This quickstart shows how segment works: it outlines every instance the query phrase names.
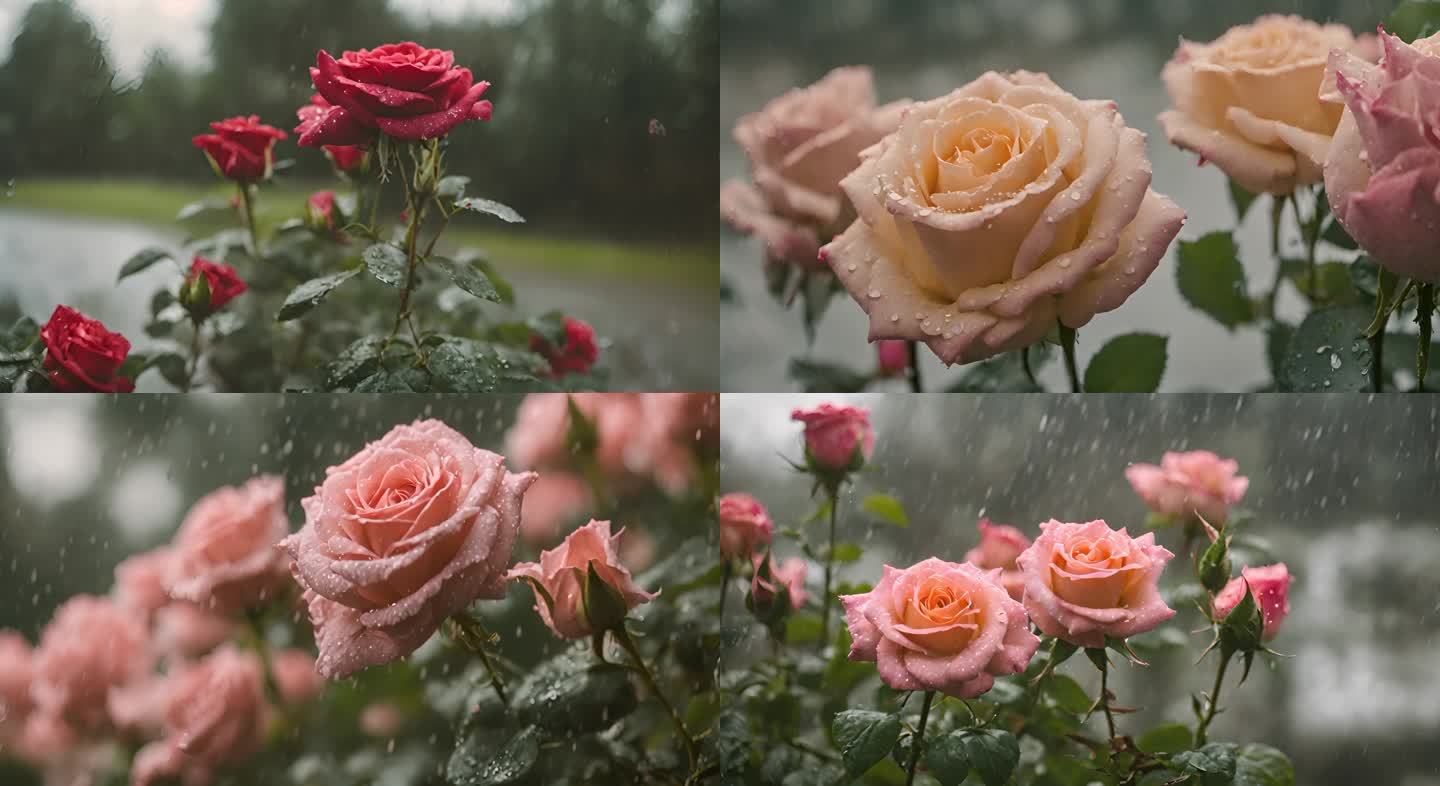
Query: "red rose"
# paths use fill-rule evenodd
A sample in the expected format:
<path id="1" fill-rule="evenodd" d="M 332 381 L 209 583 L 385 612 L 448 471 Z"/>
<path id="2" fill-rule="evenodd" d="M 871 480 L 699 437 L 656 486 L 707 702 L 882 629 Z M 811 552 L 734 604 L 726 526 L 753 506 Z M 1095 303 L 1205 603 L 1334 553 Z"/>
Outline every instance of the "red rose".
<path id="1" fill-rule="evenodd" d="M 331 190 L 323 190 L 312 193 L 307 200 L 306 207 L 306 218 L 310 226 L 318 230 L 332 229 L 334 225 L 334 210 L 335 192 Z"/>
<path id="2" fill-rule="evenodd" d="M 486 81 L 475 83 L 470 69 L 455 66 L 453 51 L 429 49 L 412 42 L 382 45 L 373 50 L 345 51 L 338 61 L 324 49 L 317 53 L 317 66 L 311 69 L 312 82 L 319 94 L 333 106 L 316 111 L 302 108 L 302 123 L 296 128 L 301 146 L 354 145 L 369 142 L 377 130 L 398 139 L 419 140 L 442 136 L 465 120 L 488 120 L 493 108 L 490 102 L 479 99 L 490 84 Z"/>
<path id="3" fill-rule="evenodd" d="M 68 306 L 58 305 L 49 320 L 40 331 L 40 336 L 47 349 L 43 363 L 52 386 L 59 392 L 132 392 L 135 388 L 131 379 L 116 376 L 130 349 L 130 342 L 120 334 L 109 331 L 100 321 L 88 318 Z"/>
<path id="4" fill-rule="evenodd" d="M 334 145 L 324 145 L 323 149 L 337 170 L 344 173 L 350 173 L 363 167 L 368 152 L 363 146 L 355 145 L 344 146 Z"/>
<path id="5" fill-rule="evenodd" d="M 262 180 L 270 174 L 273 161 L 273 146 L 276 141 L 288 137 L 285 132 L 259 122 L 258 116 L 252 115 L 248 117 L 239 116 L 210 124 L 215 133 L 195 136 L 191 142 L 205 152 L 213 167 L 223 176 L 234 180 L 245 181 Z"/>
<path id="6" fill-rule="evenodd" d="M 586 373 L 597 360 L 599 351 L 595 341 L 594 329 L 584 321 L 566 317 L 564 321 L 565 336 L 563 345 L 557 348 L 541 335 L 531 335 L 530 348 L 547 359 L 550 363 L 552 376 L 557 378 L 570 373 Z"/>
<path id="7" fill-rule="evenodd" d="M 234 268 L 228 265 L 211 261 L 197 255 L 192 262 L 192 266 L 185 280 L 185 289 L 192 287 L 199 276 L 204 276 L 209 290 L 209 296 L 207 313 L 212 313 L 219 310 L 230 301 L 247 290 L 247 285 L 238 276 Z"/>
<path id="8" fill-rule="evenodd" d="M 340 172 L 349 174 L 362 167 L 366 162 L 366 157 L 369 151 L 366 146 L 358 144 L 347 145 L 325 144 L 321 146 L 335 168 Z M 312 95 L 308 104 L 297 109 L 296 114 L 300 121 L 294 130 L 302 139 L 321 124 L 334 106 L 318 93 Z"/>

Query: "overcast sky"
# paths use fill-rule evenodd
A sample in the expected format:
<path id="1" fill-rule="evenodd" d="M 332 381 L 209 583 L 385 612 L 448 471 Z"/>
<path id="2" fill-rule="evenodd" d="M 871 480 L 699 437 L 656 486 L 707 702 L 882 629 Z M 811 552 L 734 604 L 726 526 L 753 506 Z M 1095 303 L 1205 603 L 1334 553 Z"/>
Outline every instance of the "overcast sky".
<path id="1" fill-rule="evenodd" d="M 208 44 L 207 31 L 217 0 L 73 0 L 76 6 L 88 15 L 106 40 L 111 61 L 123 79 L 138 76 L 151 50 L 161 47 L 185 65 L 203 64 Z M 404 10 L 420 8 L 419 14 L 443 18 L 455 18 L 470 13 L 501 15 L 511 13 L 519 0 L 407 0 L 394 6 Z M 20 20 L 31 0 L 0 0 L 0 61 L 7 57 Z"/>

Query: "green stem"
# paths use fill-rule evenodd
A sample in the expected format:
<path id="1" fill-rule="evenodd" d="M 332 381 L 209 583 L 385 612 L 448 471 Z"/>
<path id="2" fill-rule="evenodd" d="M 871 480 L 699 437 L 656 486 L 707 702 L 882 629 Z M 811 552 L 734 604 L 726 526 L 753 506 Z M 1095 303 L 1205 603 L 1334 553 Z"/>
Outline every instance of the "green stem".
<path id="1" fill-rule="evenodd" d="M 410 221 L 405 240 L 405 250 L 407 262 L 407 273 L 396 316 L 389 339 L 393 339 L 398 333 L 402 322 L 408 323 L 418 352 L 419 346 L 419 337 L 414 325 L 410 320 L 410 297 L 415 286 L 419 258 L 417 254 L 417 244 L 419 229 L 425 207 L 425 203 L 415 204 L 413 200 L 406 199 L 410 213 Z"/>
<path id="2" fill-rule="evenodd" d="M 907 346 L 909 365 L 909 378 L 911 391 L 915 393 L 922 393 L 922 382 L 919 361 L 918 342 L 908 341 Z"/>
<path id="3" fill-rule="evenodd" d="M 673 723 L 686 748 L 691 770 L 695 770 L 698 760 L 698 747 L 675 708 L 661 690 L 650 669 L 644 660 L 636 644 L 622 623 L 610 632 L 636 665 L 636 670 L 650 691 L 663 706 Z"/>
<path id="4" fill-rule="evenodd" d="M 503 704 L 509 707 L 509 701 L 500 672 L 484 645 L 490 638 L 488 632 L 478 618 L 463 612 L 452 616 L 463 634 L 461 638 L 467 649 L 478 655 L 489 677 L 493 689 Z"/>
<path id="5" fill-rule="evenodd" d="M 247 612 L 247 627 L 251 645 L 261 662 L 267 695 L 275 706 L 284 706 L 283 695 L 275 678 L 270 650 L 263 628 L 263 614 L 258 610 L 252 609 Z"/>
<path id="6" fill-rule="evenodd" d="M 1058 330 L 1066 368 L 1071 387 L 1071 392 L 1076 393 L 1082 392 L 1081 384 L 1079 379 L 1075 354 L 1076 330 L 1063 324 L 1057 320 Z"/>
<path id="7" fill-rule="evenodd" d="M 1221 659 L 1217 669 L 1214 682 L 1205 713 L 1200 720 L 1196 730 L 1196 748 L 1206 744 L 1208 728 L 1215 716 L 1218 709 L 1218 700 L 1230 658 L 1230 654 L 1221 649 Z"/>
<path id="8" fill-rule="evenodd" d="M 1106 719 L 1108 732 L 1110 739 L 1116 738 L 1117 734 L 1114 716 L 1110 704 L 1108 685 L 1109 663 L 1108 658 L 1099 660 L 1101 677 L 1100 696 L 1100 702 Z"/>
<path id="9" fill-rule="evenodd" d="M 1419 329 L 1417 349 L 1417 383 L 1415 391 L 1420 392 L 1424 390 L 1428 367 L 1428 354 L 1432 338 L 1433 322 L 1432 316 L 1435 309 L 1435 284 L 1420 284 L 1417 289 L 1418 297 L 1416 321 Z"/>
<path id="10" fill-rule="evenodd" d="M 189 360 L 186 371 L 185 383 L 183 387 L 183 392 L 190 392 L 194 383 L 194 379 L 198 369 L 201 350 L 202 330 L 203 323 L 192 317 L 191 321 L 193 327 Z"/>
<path id="11" fill-rule="evenodd" d="M 1292 195 L 1273 195 L 1272 199 L 1271 218 L 1271 253 L 1275 263 L 1275 272 L 1273 282 L 1265 302 L 1268 317 L 1273 320 L 1276 314 L 1275 309 L 1278 293 L 1283 282 L 1283 266 L 1280 254 L 1283 215 L 1286 204 Z"/>
<path id="12" fill-rule="evenodd" d="M 1367 336 L 1371 352 L 1370 373 L 1373 392 L 1382 392 L 1383 388 L 1384 367 L 1383 362 L 1383 351 L 1386 326 L 1389 320 L 1390 313 L 1383 286 L 1377 289 L 1376 301 L 1377 311 L 1373 322 L 1378 323 L 1379 330 Z"/>
<path id="13" fill-rule="evenodd" d="M 919 723 L 913 741 L 910 761 L 907 770 L 906 786 L 913 786 L 918 762 L 921 756 L 924 743 L 924 734 L 928 718 L 929 711 L 934 697 L 934 691 L 926 691 L 921 711 Z"/>
<path id="14" fill-rule="evenodd" d="M 241 196 L 243 217 L 250 239 L 252 253 L 258 258 L 260 254 L 260 246 L 256 224 L 253 199 L 248 183 L 238 181 L 237 185 Z"/>
<path id="15" fill-rule="evenodd" d="M 831 608 L 833 604 L 832 584 L 833 576 L 833 554 L 835 546 L 838 510 L 838 485 L 833 485 L 828 488 L 830 505 L 828 535 L 828 547 L 826 553 L 824 576 L 822 611 L 822 627 L 819 646 L 822 651 L 828 645 L 830 638 L 829 634 L 830 626 Z"/>

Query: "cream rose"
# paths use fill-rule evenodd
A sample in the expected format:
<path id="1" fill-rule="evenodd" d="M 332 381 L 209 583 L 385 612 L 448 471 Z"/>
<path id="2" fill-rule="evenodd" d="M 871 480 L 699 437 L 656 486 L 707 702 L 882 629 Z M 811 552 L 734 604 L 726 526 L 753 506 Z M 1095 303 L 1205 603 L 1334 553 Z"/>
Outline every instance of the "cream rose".
<path id="1" fill-rule="evenodd" d="M 1113 101 L 1084 101 L 1064 91 L 1044 75 L 1020 71 L 1012 74 L 988 73 L 944 97 L 912 105 L 896 132 L 862 154 L 861 165 L 841 182 L 860 218 L 821 251 L 845 287 L 870 318 L 870 338 L 923 341 L 946 363 L 969 362 L 1038 342 L 1059 321 L 1080 328 L 1098 313 L 1116 308 L 1150 276 L 1183 222 L 1185 213 L 1167 198 L 1150 190 L 1151 170 L 1142 133 L 1126 126 Z"/>
<path id="2" fill-rule="evenodd" d="M 1336 24 L 1321 25 L 1296 16 L 1266 15 L 1250 24 L 1235 26 L 1210 44 L 1183 41 L 1161 73 L 1175 108 L 1162 113 L 1158 119 L 1170 143 L 1200 155 L 1202 162 L 1213 162 L 1231 179 L 1252 192 L 1288 194 L 1298 186 L 1318 182 L 1329 145 L 1341 116 L 1340 107 L 1322 102 L 1318 95 L 1331 49 L 1355 50 L 1359 45 L 1349 28 Z"/>

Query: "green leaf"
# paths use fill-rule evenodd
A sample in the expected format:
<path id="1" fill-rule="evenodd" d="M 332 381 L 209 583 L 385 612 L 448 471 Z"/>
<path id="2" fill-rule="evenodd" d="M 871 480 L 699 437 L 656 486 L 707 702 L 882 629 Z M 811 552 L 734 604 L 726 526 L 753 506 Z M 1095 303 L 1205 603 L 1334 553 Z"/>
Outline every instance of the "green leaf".
<path id="1" fill-rule="evenodd" d="M 1234 776 L 1236 767 L 1236 745 L 1229 743 L 1210 743 L 1199 749 L 1181 752 L 1175 755 L 1172 760 L 1174 765 L 1183 773 L 1201 776 L 1197 781 L 1205 786 L 1222 786 L 1230 784 Z"/>
<path id="2" fill-rule="evenodd" d="M 1369 370 L 1371 355 L 1369 344 L 1362 334 L 1373 317 L 1374 307 L 1358 303 L 1321 309 L 1311 312 L 1296 330 L 1281 360 L 1279 382 L 1283 390 L 1290 392 L 1353 392 L 1366 390 L 1370 388 Z"/>
<path id="3" fill-rule="evenodd" d="M 1026 350 L 1005 353 L 997 357 L 968 366 L 958 382 L 947 388 L 947 392 L 979 393 L 984 392 L 1004 392 L 1009 393 L 1042 392 L 1042 388 L 1030 380 L 1024 369 L 1024 353 L 1028 351 L 1032 371 L 1037 372 L 1055 355 L 1051 344 L 1042 343 L 1033 345 Z"/>
<path id="4" fill-rule="evenodd" d="M 1154 392 L 1158 387 L 1166 367 L 1168 338 L 1146 333 L 1131 333 L 1115 337 L 1102 347 L 1091 360 L 1084 375 L 1084 391 L 1089 392 Z"/>
<path id="5" fill-rule="evenodd" d="M 169 384 L 178 389 L 183 389 L 187 383 L 188 365 L 186 358 L 176 353 L 171 352 L 152 357 L 148 363 L 148 367 L 156 369 Z"/>
<path id="6" fill-rule="evenodd" d="M 1094 703 L 1092 699 L 1080 684 L 1072 678 L 1064 674 L 1052 673 L 1046 680 L 1044 684 L 1044 692 L 1051 697 L 1061 709 L 1076 715 L 1085 714 Z"/>
<path id="7" fill-rule="evenodd" d="M 1332 305 L 1347 302 L 1352 302 L 1358 299 L 1358 292 L 1352 278 L 1351 263 L 1337 262 L 1316 263 L 1314 285 L 1312 290 L 1309 267 L 1303 259 L 1288 258 L 1281 260 L 1283 274 L 1295 287 L 1300 293 L 1313 302 L 1323 305 Z"/>
<path id="8" fill-rule="evenodd" d="M 496 356 L 484 354 L 483 345 L 471 340 L 458 338 L 445 341 L 430 352 L 426 364 L 433 377 L 439 392 L 458 393 L 475 393 L 492 392 L 497 388 L 499 375 L 495 366 Z"/>
<path id="9" fill-rule="evenodd" d="M 846 393 L 863 391 L 871 381 L 871 375 L 861 373 L 840 365 L 795 358 L 790 361 L 789 374 L 801 387 L 805 392 L 818 393 Z"/>
<path id="10" fill-rule="evenodd" d="M 533 726 L 526 726 L 508 738 L 502 745 L 496 746 L 498 736 L 493 728 L 474 728 L 459 741 L 450 758 L 445 772 L 446 780 L 454 786 L 502 786 L 521 783 L 531 773 L 539 759 L 541 736 L 539 730 Z"/>
<path id="11" fill-rule="evenodd" d="M 833 561 L 844 564 L 852 563 L 859 560 L 863 554 L 863 550 L 859 545 L 852 543 L 836 543 L 830 555 Z"/>
<path id="12" fill-rule="evenodd" d="M 467 186 L 470 181 L 469 177 L 461 175 L 450 175 L 441 179 L 437 186 L 437 196 L 442 200 L 453 202 L 461 199 Z"/>
<path id="13" fill-rule="evenodd" d="M 817 327 L 831 300 L 840 288 L 837 278 L 828 270 L 815 272 L 807 271 L 802 273 L 799 285 L 802 304 L 802 321 L 806 336 L 808 346 L 814 343 Z"/>
<path id="14" fill-rule="evenodd" d="M 1241 748 L 1236 758 L 1233 786 L 1294 786 L 1296 781 L 1294 767 L 1289 758 L 1282 752 L 1267 745 L 1252 743 Z"/>
<path id="15" fill-rule="evenodd" d="M 1440 30 L 1440 0 L 1404 0 L 1395 7 L 1388 17 L 1384 25 L 1386 31 L 1397 36 L 1407 43 L 1429 36 Z"/>
<path id="16" fill-rule="evenodd" d="M 383 369 L 359 382 L 353 392 L 386 393 L 419 393 L 430 392 L 429 377 L 422 369 L 406 367 L 393 371 Z"/>
<path id="17" fill-rule="evenodd" d="M 1237 224 L 1243 221 L 1249 209 L 1258 195 L 1245 189 L 1233 180 L 1228 180 L 1228 186 L 1229 194 L 1237 216 Z"/>
<path id="18" fill-rule="evenodd" d="M 122 266 L 117 277 L 117 281 L 125 279 L 150 267 L 159 261 L 173 258 L 171 253 L 164 249 L 151 247 L 139 251 L 127 260 Z"/>
<path id="19" fill-rule="evenodd" d="M 739 772 L 743 769 L 749 758 L 749 748 L 752 737 L 746 717 L 742 710 L 731 708 L 719 714 L 711 731 L 702 742 L 701 749 L 702 764 L 712 765 L 722 774 Z"/>
<path id="20" fill-rule="evenodd" d="M 1322 239 L 1339 248 L 1347 250 L 1358 250 L 1358 244 L 1348 233 L 1338 220 L 1331 216 L 1321 235 Z"/>
<path id="21" fill-rule="evenodd" d="M 490 281 L 499 295 L 501 302 L 507 305 L 514 305 L 516 297 L 514 287 L 500 274 L 496 267 L 488 258 L 473 250 L 465 250 L 455 257 L 457 261 L 470 264 L 478 268 Z"/>
<path id="22" fill-rule="evenodd" d="M 956 730 L 928 742 L 924 754 L 929 771 L 945 786 L 959 786 L 973 769 L 986 786 L 1005 786 L 1019 762 L 1020 752 L 1018 740 L 1010 732 L 996 729 L 982 730 Z"/>
<path id="23" fill-rule="evenodd" d="M 1349 265 L 1348 271 L 1352 286 L 1365 296 L 1372 299 L 1376 297 L 1381 285 L 1381 269 L 1369 255 L 1363 253 Z"/>
<path id="24" fill-rule="evenodd" d="M 1276 381 L 1276 387 L 1280 386 L 1281 375 L 1285 356 L 1295 331 L 1294 327 L 1284 322 L 1274 321 L 1265 327 L 1266 353 L 1267 363 L 1272 379 Z"/>
<path id="25" fill-rule="evenodd" d="M 863 774 L 887 755 L 898 739 L 901 726 L 899 715 L 867 710 L 846 710 L 836 714 L 832 726 L 832 733 L 847 770 L 852 775 Z"/>
<path id="26" fill-rule="evenodd" d="M 930 740 L 923 753 L 926 769 L 944 786 L 960 786 L 967 778 L 971 769 L 967 748 L 962 739 L 963 731 L 954 731 Z"/>
<path id="27" fill-rule="evenodd" d="M 455 205 L 458 208 L 488 214 L 510 223 L 524 223 L 525 219 L 518 214 L 513 208 L 492 200 L 476 197 L 469 197 L 457 201 Z"/>
<path id="28" fill-rule="evenodd" d="M 633 711 L 637 705 L 636 693 L 627 670 L 611 665 L 599 664 L 587 649 L 572 649 L 542 663 L 530 671 L 512 694 L 511 706 L 523 723 L 533 724 L 555 735 L 568 735 L 597 732 L 606 729 Z"/>
<path id="29" fill-rule="evenodd" d="M 464 291 L 476 297 L 492 302 L 501 303 L 504 299 L 485 273 L 467 263 L 459 262 L 443 257 L 435 257 L 430 260 L 441 266 L 455 285 Z"/>
<path id="30" fill-rule="evenodd" d="M 1209 233 L 1194 241 L 1180 241 L 1179 246 L 1177 273 L 1177 282 L 1181 293 L 1188 303 L 1213 318 L 1230 330 L 1254 319 L 1254 311 L 1247 294 L 1244 269 L 1238 257 L 1238 249 L 1230 232 L 1219 231 Z"/>
<path id="31" fill-rule="evenodd" d="M 222 212 L 231 213 L 235 210 L 228 198 L 212 197 L 192 202 L 185 205 L 176 213 L 176 221 L 184 221 L 209 212 Z"/>
<path id="32" fill-rule="evenodd" d="M 1187 750 L 1193 745 L 1193 733 L 1188 726 L 1178 723 L 1167 723 L 1153 727 L 1142 734 L 1136 742 L 1137 747 L 1143 752 L 1151 754 L 1159 754 L 1176 753 Z"/>
<path id="33" fill-rule="evenodd" d="M 398 288 L 402 286 L 407 273 L 407 260 L 403 251 L 388 243 L 376 243 L 366 248 L 362 253 L 362 257 L 368 270 L 378 280 L 390 286 Z"/>
<path id="34" fill-rule="evenodd" d="M 800 644 L 813 643 L 819 641 L 822 631 L 822 621 L 819 615 L 812 613 L 797 613 L 790 616 L 786 621 L 786 631 L 785 640 L 787 644 Z"/>
<path id="35" fill-rule="evenodd" d="M 365 336 L 353 342 L 328 365 L 326 375 L 326 387 L 331 390 L 353 386 L 361 380 L 374 374 L 379 367 L 381 349 L 385 343 L 384 337 L 376 336 Z"/>
<path id="36" fill-rule="evenodd" d="M 861 509 L 876 519 L 903 528 L 909 527 L 909 519 L 902 503 L 894 495 L 884 494 L 873 494 L 864 498 L 861 503 Z"/>
<path id="37" fill-rule="evenodd" d="M 289 293 L 277 316 L 277 320 L 282 322 L 292 320 L 306 313 L 325 299 L 337 287 L 360 273 L 359 267 L 309 280 L 301 284 Z"/>

